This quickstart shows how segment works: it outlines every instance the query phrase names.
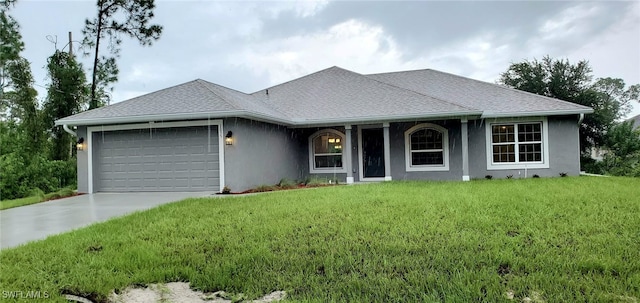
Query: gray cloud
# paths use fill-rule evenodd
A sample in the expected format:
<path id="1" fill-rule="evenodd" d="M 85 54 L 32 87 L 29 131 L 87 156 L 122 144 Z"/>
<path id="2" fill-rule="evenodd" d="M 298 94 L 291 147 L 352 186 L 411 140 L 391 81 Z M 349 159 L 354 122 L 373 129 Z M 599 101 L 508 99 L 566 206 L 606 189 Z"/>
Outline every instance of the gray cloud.
<path id="1" fill-rule="evenodd" d="M 640 81 L 640 67 L 628 63 L 640 62 L 640 6 L 636 2 L 510 1 L 421 1 L 405 2 L 395 1 L 275 2 L 157 1 L 155 22 L 164 25 L 164 35 L 151 47 L 141 47 L 133 40 L 125 39 L 120 61 L 121 77 L 113 95 L 118 100 L 199 78 L 244 91 L 251 92 L 287 78 L 333 65 L 339 65 L 361 72 L 372 72 L 419 68 L 435 68 L 492 82 L 510 63 L 541 56 L 567 57 L 574 61 L 582 59 L 591 60 L 595 70 L 622 76 L 630 83 Z M 23 55 L 32 62 L 36 80 L 41 85 L 46 84 L 45 64 L 55 47 L 45 39 L 45 35 L 58 35 L 58 48 L 66 43 L 67 31 L 72 31 L 79 41 L 84 19 L 94 14 L 94 1 L 33 1 L 21 0 L 12 11 L 20 23 L 27 48 Z M 88 58 L 83 58 L 85 65 L 89 64 Z M 614 52 L 618 57 L 606 56 Z"/>

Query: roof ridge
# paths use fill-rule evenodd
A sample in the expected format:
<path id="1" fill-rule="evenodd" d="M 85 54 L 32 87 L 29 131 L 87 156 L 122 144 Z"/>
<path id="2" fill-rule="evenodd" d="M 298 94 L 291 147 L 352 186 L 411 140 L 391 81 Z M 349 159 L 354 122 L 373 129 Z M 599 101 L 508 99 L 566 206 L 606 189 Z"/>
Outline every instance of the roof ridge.
<path id="1" fill-rule="evenodd" d="M 335 68 L 337 69 L 345 70 L 347 70 L 334 65 L 330 67 L 322 69 L 312 73 L 296 78 L 287 81 L 258 90 L 250 94 L 251 95 L 255 94 L 261 91 L 270 89 L 287 84 L 291 82 L 306 78 L 319 73 Z"/>
<path id="2" fill-rule="evenodd" d="M 266 114 L 272 116 L 271 114 L 264 113 L 246 108 L 245 108 L 240 104 L 234 100 L 229 100 L 221 96 L 208 86 L 211 85 L 224 89 L 228 90 L 234 93 L 238 93 L 243 95 L 254 100 L 256 104 L 260 104 L 265 106 L 271 110 L 281 115 L 286 118 L 290 118 L 286 114 L 275 108 L 269 104 L 260 100 L 255 96 L 221 85 L 201 79 L 196 79 L 199 80 L 199 84 L 203 86 L 208 90 L 237 109 L 261 114 Z"/>
<path id="3" fill-rule="evenodd" d="M 369 77 L 370 75 L 361 75 L 371 80 L 387 85 L 415 93 L 419 95 L 425 96 L 439 101 L 461 107 L 470 110 L 483 111 L 476 108 L 467 107 L 467 106 L 450 101 L 444 100 L 440 98 L 430 95 L 425 94 L 411 89 L 400 87 L 390 83 L 385 82 L 375 79 Z M 371 75 L 375 75 L 376 74 L 371 74 Z"/>
<path id="4" fill-rule="evenodd" d="M 195 81 L 201 86 L 222 100 L 226 102 L 231 105 L 234 109 L 239 110 L 247 110 L 247 109 L 240 107 L 236 102 L 232 102 L 228 100 L 216 92 L 206 85 L 201 82 L 204 82 L 211 83 L 207 81 L 202 79 L 197 78 L 199 79 L 193 80 Z"/>

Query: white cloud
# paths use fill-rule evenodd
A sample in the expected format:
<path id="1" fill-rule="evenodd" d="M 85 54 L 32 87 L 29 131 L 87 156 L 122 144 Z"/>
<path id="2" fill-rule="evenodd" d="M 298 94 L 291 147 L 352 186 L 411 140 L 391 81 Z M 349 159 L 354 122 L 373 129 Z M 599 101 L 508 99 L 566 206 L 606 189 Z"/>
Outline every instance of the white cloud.
<path id="1" fill-rule="evenodd" d="M 371 25 L 358 20 L 349 20 L 333 26 L 327 29 L 312 33 L 268 41 L 247 46 L 243 51 L 230 57 L 230 62 L 234 62 L 238 66 L 246 68 L 257 74 L 267 74 L 272 84 L 283 82 L 325 68 L 336 65 L 362 73 L 368 73 L 393 70 L 418 65 L 403 61 L 401 50 L 391 36 L 385 33 L 382 27 Z"/>
<path id="2" fill-rule="evenodd" d="M 168 79 L 172 76 L 173 71 L 171 67 L 165 63 L 157 62 L 152 63 L 148 62 L 134 63 L 129 69 L 128 67 L 126 73 L 121 79 L 127 82 L 135 82 L 132 84 L 140 85 L 140 84 L 144 85 L 148 83 L 152 83 L 164 81 Z"/>

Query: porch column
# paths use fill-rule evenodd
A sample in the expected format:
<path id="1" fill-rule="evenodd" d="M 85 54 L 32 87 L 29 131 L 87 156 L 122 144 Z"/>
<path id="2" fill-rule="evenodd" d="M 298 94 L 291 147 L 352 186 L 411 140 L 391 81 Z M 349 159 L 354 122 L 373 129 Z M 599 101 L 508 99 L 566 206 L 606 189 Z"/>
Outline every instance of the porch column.
<path id="1" fill-rule="evenodd" d="M 470 181 L 469 170 L 469 165 L 468 142 L 468 122 L 467 118 L 461 118 L 461 128 L 462 144 L 461 142 L 462 150 L 462 166 L 463 172 L 462 181 Z"/>
<path id="2" fill-rule="evenodd" d="M 344 150 L 345 151 L 344 155 L 346 159 L 344 164 L 347 170 L 346 183 L 349 184 L 353 184 L 354 182 L 352 162 L 352 125 L 345 125 L 345 135 Z"/>
<path id="3" fill-rule="evenodd" d="M 383 123 L 383 135 L 384 153 L 385 175 L 384 180 L 387 181 L 391 181 L 392 179 L 391 175 L 390 154 L 390 143 L 389 128 L 389 124 L 390 123 L 387 122 Z"/>

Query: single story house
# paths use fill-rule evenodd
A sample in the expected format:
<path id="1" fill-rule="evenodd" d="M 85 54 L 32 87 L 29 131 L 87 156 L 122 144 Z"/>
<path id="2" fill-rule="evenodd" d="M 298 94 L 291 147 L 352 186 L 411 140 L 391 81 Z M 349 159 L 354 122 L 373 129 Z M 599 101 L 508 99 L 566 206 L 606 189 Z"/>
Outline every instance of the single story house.
<path id="1" fill-rule="evenodd" d="M 364 75 L 334 66 L 318 72 L 249 94 L 241 92 L 199 79 L 107 106 L 60 119 L 55 122 L 78 136 L 78 190 L 84 193 L 138 191 L 219 191 L 225 186 L 238 191 L 265 184 L 276 184 L 281 178 L 300 179 L 312 176 L 335 178 L 347 183 L 370 181 L 422 179 L 445 180 L 468 180 L 491 175 L 496 178 L 542 176 L 579 175 L 579 125 L 584 115 L 592 112 L 591 108 L 430 69 Z"/>

